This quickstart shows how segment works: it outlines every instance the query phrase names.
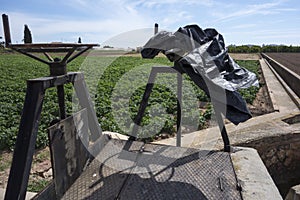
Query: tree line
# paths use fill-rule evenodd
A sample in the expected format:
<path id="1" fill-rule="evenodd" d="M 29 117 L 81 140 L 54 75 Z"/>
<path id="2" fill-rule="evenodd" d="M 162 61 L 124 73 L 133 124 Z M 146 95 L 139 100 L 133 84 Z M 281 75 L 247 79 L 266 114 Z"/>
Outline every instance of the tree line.
<path id="1" fill-rule="evenodd" d="M 229 45 L 227 48 L 229 53 L 259 53 L 264 52 L 262 53 L 269 52 L 300 52 L 300 46 L 295 46 L 289 45 L 291 46 L 283 45 L 261 45 L 263 46 L 255 45 L 242 45 L 238 46 L 234 45 Z"/>

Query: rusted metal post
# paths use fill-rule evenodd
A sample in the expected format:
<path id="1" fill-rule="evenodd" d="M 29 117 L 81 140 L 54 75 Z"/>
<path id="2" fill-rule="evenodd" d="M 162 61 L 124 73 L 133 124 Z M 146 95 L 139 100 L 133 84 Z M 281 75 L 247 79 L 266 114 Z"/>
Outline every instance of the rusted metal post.
<path id="1" fill-rule="evenodd" d="M 5 36 L 5 46 L 8 47 L 9 47 L 11 43 L 11 39 L 10 30 L 8 16 L 6 14 L 2 14 L 3 27 Z"/>

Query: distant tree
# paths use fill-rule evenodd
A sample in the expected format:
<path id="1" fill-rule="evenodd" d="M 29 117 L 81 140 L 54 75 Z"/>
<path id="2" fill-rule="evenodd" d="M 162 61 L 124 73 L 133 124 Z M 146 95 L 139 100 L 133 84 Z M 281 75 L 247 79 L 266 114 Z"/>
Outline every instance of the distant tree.
<path id="1" fill-rule="evenodd" d="M 112 46 L 106 45 L 104 46 L 102 47 L 104 48 L 114 48 Z"/>
<path id="2" fill-rule="evenodd" d="M 31 32 L 26 24 L 24 26 L 24 41 L 25 45 L 27 43 L 32 43 L 32 37 Z"/>
<path id="3" fill-rule="evenodd" d="M 229 53 L 236 53 L 236 45 L 231 44 L 231 46 L 230 44 L 227 48 Z"/>
<path id="4" fill-rule="evenodd" d="M 4 48 L 5 41 L 4 43 L 4 41 L 0 41 L 0 48 Z M 4 39 L 2 38 L 4 37 L 0 36 L 0 40 Z"/>
<path id="5" fill-rule="evenodd" d="M 261 51 L 261 47 L 257 45 L 254 45 L 250 47 L 250 52 L 247 53 L 260 53 Z"/>
<path id="6" fill-rule="evenodd" d="M 82 43 L 81 38 L 80 36 L 78 39 L 78 43 Z"/>

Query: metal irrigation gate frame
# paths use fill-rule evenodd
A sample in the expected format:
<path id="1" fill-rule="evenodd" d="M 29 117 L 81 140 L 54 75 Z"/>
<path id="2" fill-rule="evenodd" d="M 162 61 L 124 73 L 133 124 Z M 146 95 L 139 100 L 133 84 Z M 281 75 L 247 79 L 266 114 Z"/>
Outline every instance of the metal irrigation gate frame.
<path id="1" fill-rule="evenodd" d="M 60 117 L 60 121 L 66 118 L 64 85 L 70 83 L 74 86 L 80 104 L 82 108 L 86 108 L 89 129 L 91 134 L 91 140 L 96 141 L 101 135 L 102 131 L 98 122 L 95 111 L 86 87 L 83 74 L 80 72 L 67 72 L 67 64 L 69 63 L 85 52 L 98 44 L 53 43 L 27 44 L 12 44 L 9 25 L 8 16 L 3 13 L 2 17 L 5 36 L 5 46 L 41 62 L 48 65 L 50 70 L 50 76 L 27 80 L 27 90 L 16 143 L 6 192 L 5 199 L 25 199 L 29 176 L 34 153 L 38 128 L 45 92 L 49 88 L 56 87 L 58 99 Z M 137 116 L 134 121 L 133 135 L 129 138 L 135 141 L 137 131 L 148 103 L 148 100 L 152 91 L 157 74 L 162 73 L 177 73 L 177 140 L 176 145 L 181 147 L 181 115 L 182 87 L 182 74 L 173 67 L 153 67 L 150 74 Z M 221 113 L 215 109 L 216 118 L 219 126 L 224 144 L 224 152 L 231 152 L 230 143 L 222 117 Z M 52 58 L 49 53 L 58 53 L 56 52 L 65 53 L 64 59 Z M 46 56 L 47 60 L 43 59 L 32 53 L 42 53 Z"/>

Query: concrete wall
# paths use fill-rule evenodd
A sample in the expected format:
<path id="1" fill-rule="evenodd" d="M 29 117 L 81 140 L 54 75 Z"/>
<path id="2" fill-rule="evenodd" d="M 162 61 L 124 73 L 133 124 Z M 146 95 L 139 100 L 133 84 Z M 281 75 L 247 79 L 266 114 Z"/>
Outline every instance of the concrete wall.
<path id="1" fill-rule="evenodd" d="M 262 57 L 266 59 L 272 66 L 281 77 L 289 86 L 298 96 L 299 98 L 300 96 L 300 89 L 299 84 L 300 76 L 295 73 L 292 71 L 288 69 L 282 65 L 265 54 L 262 54 Z"/>
<path id="2" fill-rule="evenodd" d="M 287 194 L 289 188 L 297 184 L 299 184 L 300 176 L 300 133 L 291 133 L 289 134 L 271 137 L 268 137 L 242 144 L 239 144 L 239 146 L 246 146 L 254 148 L 257 150 L 270 174 L 277 186 L 283 196 Z"/>

